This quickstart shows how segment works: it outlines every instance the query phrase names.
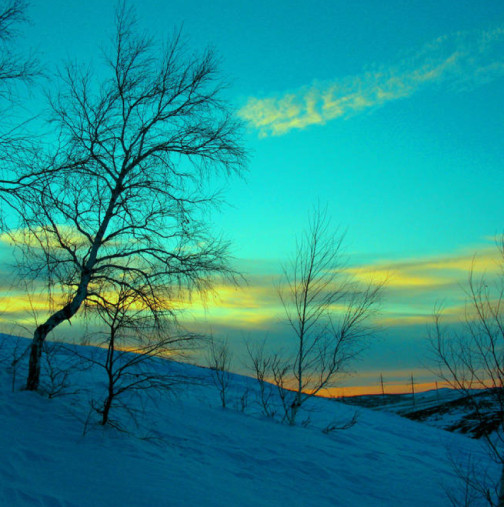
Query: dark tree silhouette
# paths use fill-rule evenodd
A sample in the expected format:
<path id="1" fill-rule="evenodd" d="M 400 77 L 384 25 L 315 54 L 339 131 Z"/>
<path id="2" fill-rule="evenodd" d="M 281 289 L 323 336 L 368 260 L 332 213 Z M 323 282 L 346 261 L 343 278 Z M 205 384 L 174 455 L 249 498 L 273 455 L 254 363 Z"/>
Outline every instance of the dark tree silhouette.
<path id="1" fill-rule="evenodd" d="M 326 212 L 317 207 L 312 216 L 308 230 L 297 243 L 295 254 L 290 263 L 284 267 L 284 276 L 279 289 L 279 295 L 296 344 L 296 353 L 292 360 L 276 358 L 274 373 L 275 382 L 282 388 L 293 388 L 294 395 L 284 402 L 285 416 L 290 424 L 294 424 L 298 410 L 310 397 L 331 386 L 345 371 L 352 359 L 360 352 L 363 338 L 373 332 L 368 320 L 375 311 L 383 284 L 370 284 L 364 287 L 353 281 L 343 272 L 341 246 L 343 237 L 332 232 Z M 294 385 L 290 385 L 290 375 L 296 380 Z"/>
<path id="2" fill-rule="evenodd" d="M 125 409 L 131 414 L 129 400 L 132 394 L 154 394 L 171 388 L 184 380 L 180 375 L 174 375 L 166 363 L 158 359 L 180 358 L 198 343 L 199 336 L 185 331 L 179 326 L 173 312 L 143 296 L 143 291 L 150 289 L 143 286 L 143 276 L 138 276 L 134 273 L 124 273 L 123 279 L 107 287 L 101 287 L 100 295 L 90 296 L 86 302 L 87 315 L 97 317 L 100 325 L 104 330 L 99 333 L 98 344 L 103 348 L 95 350 L 93 354 L 80 355 L 82 361 L 91 363 L 103 369 L 106 375 L 106 393 L 103 399 L 93 401 L 94 408 L 100 415 L 102 425 L 109 424 L 122 430 L 120 422 L 110 416 L 113 407 Z M 103 349 L 107 351 L 103 357 Z"/>
<path id="3" fill-rule="evenodd" d="M 19 27 L 26 23 L 27 2 L 23 0 L 7 0 L 0 3 L 0 112 L 2 116 L 2 124 L 0 128 L 0 198 L 6 207 L 17 209 L 13 200 L 13 195 L 18 188 L 27 184 L 39 170 L 32 170 L 31 163 L 27 158 L 29 152 L 31 160 L 35 151 L 33 141 L 24 130 L 26 119 L 22 120 L 13 112 L 18 104 L 20 95 L 20 85 L 30 86 L 39 72 L 38 62 L 33 55 L 22 54 L 17 48 L 17 42 L 20 36 Z"/>
<path id="4" fill-rule="evenodd" d="M 116 287 L 127 282 L 129 273 L 142 280 L 140 298 L 147 307 L 162 304 L 169 308 L 178 290 L 207 290 L 214 275 L 234 275 L 229 263 L 227 244 L 212 234 L 208 222 L 208 209 L 219 203 L 218 195 L 212 188 L 212 177 L 225 177 L 244 170 L 245 154 L 241 141 L 241 126 L 232 116 L 227 104 L 220 99 L 222 86 L 217 74 L 216 59 L 210 50 L 198 56 L 189 51 L 178 33 L 162 48 L 139 32 L 133 11 L 123 6 L 117 11 L 115 37 L 106 58 L 107 75 L 98 78 L 81 66 L 69 65 L 61 74 L 62 88 L 51 100 L 59 141 L 57 152 L 50 157 L 49 169 L 29 186 L 23 188 L 21 196 L 24 238 L 19 238 L 31 260 L 30 266 L 61 287 L 65 298 L 51 315 L 35 330 L 31 348 L 27 389 L 35 390 L 39 385 L 41 345 L 52 330 L 75 315 L 85 300 L 99 295 L 103 284 Z"/>
<path id="5" fill-rule="evenodd" d="M 469 486 L 484 496 L 490 505 L 504 506 L 504 315 L 504 277 L 502 273 L 494 284 L 487 277 L 475 278 L 473 268 L 470 273 L 466 293 L 467 297 L 464 321 L 454 328 L 444 326 L 441 309 L 436 309 L 432 328 L 429 336 L 432 349 L 438 362 L 437 375 L 453 388 L 461 391 L 480 425 L 480 432 L 487 445 L 489 453 L 494 460 L 501 465 L 501 477 L 496 489 L 497 503 L 495 503 L 490 489 L 477 476 L 465 477 Z M 504 260 L 504 239 L 498 248 Z M 486 395 L 487 399 L 482 398 L 482 394 Z"/>
<path id="6" fill-rule="evenodd" d="M 227 341 L 216 341 L 214 337 L 211 337 L 208 347 L 207 354 L 207 363 L 211 371 L 211 378 L 216 388 L 218 389 L 222 408 L 226 408 L 227 404 L 227 395 L 231 382 L 231 374 L 230 370 L 232 359 L 232 354 Z"/>

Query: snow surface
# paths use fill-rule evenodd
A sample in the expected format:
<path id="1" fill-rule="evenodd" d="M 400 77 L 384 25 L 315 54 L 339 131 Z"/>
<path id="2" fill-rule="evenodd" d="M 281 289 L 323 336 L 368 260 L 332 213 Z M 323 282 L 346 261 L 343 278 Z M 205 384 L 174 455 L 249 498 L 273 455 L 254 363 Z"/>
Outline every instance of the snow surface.
<path id="1" fill-rule="evenodd" d="M 236 408 L 221 409 L 218 390 L 210 383 L 210 370 L 161 360 L 158 365 L 186 377 L 185 382 L 170 393 L 160 393 L 141 402 L 135 398 L 129 400 L 137 415 L 138 426 L 133 425 L 126 412 L 115 412 L 129 433 L 96 424 L 97 417 L 90 411 L 90 399 L 99 399 L 105 385 L 103 372 L 96 368 L 74 371 L 73 381 L 84 389 L 77 394 L 50 399 L 40 394 L 20 390 L 26 371 L 26 359 L 16 373 L 17 385 L 15 393 L 11 391 L 12 370 L 9 366 L 13 340 L 7 337 L 1 349 L 4 359 L 0 366 L 0 451 L 0 506 L 84 507 L 115 506 L 342 506 L 449 506 L 446 489 L 458 490 L 461 486 L 455 474 L 453 462 L 467 463 L 469 458 L 484 467 L 493 479 L 498 477 L 498 469 L 488 458 L 480 442 L 405 419 L 393 414 L 358 408 L 359 419 L 353 427 L 324 434 L 321 430 L 334 421 L 341 425 L 353 417 L 356 408 L 327 399 L 313 399 L 299 420 L 310 420 L 309 425 L 291 427 L 261 415 L 255 402 L 256 380 L 245 377 L 232 376 L 231 407 L 240 405 L 239 399 L 248 388 L 248 405 L 244 413 Z M 61 353 L 57 360 L 63 365 L 69 360 L 67 354 Z M 96 353 L 96 348 L 81 348 L 87 354 Z M 199 383 L 186 381 L 198 377 Z"/>

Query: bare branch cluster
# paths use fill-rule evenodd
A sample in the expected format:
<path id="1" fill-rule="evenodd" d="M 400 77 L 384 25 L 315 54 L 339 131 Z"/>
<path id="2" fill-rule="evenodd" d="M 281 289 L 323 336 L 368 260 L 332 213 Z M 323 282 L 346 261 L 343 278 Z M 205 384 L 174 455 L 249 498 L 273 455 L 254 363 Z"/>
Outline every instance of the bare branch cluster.
<path id="1" fill-rule="evenodd" d="M 494 460 L 502 465 L 502 475 L 497 504 L 486 494 L 487 501 L 492 505 L 504 505 L 504 454 L 502 450 L 504 441 L 504 278 L 500 276 L 499 280 L 493 284 L 484 276 L 478 279 L 471 268 L 466 292 L 467 298 L 464 321 L 455 326 L 448 327 L 443 324 L 441 308 L 436 308 L 434 315 L 434 322 L 429 334 L 431 347 L 437 360 L 437 375 L 452 387 L 463 393 L 481 427 L 481 433 Z M 497 427 L 487 424 L 489 410 L 494 413 L 498 421 Z M 492 398 L 490 403 L 483 402 L 481 397 L 482 389 Z M 504 245 L 501 245 L 501 254 L 504 254 Z M 475 484 L 470 487 L 475 491 Z"/>
<path id="2" fill-rule="evenodd" d="M 102 369 L 106 375 L 107 390 L 103 400 L 94 400 L 92 404 L 96 412 L 100 413 L 102 425 L 109 424 L 119 429 L 123 429 L 118 419 L 110 418 L 112 407 L 121 408 L 129 412 L 129 400 L 132 394 L 153 394 L 171 389 L 174 384 L 182 381 L 181 376 L 175 376 L 161 359 L 180 357 L 195 345 L 200 337 L 183 331 L 163 308 L 146 308 L 142 303 L 140 291 L 134 282 L 141 282 L 141 278 L 136 280 L 130 280 L 114 291 L 110 292 L 107 298 L 91 299 L 87 301 L 87 311 L 95 315 L 105 329 L 94 341 L 107 351 L 104 356 L 101 349 L 90 357 L 86 354 L 80 357 Z"/>
<path id="3" fill-rule="evenodd" d="M 23 82 L 30 82 L 37 75 L 38 71 L 37 63 L 34 57 L 27 57 L 18 53 L 14 41 L 19 35 L 18 27 L 22 24 L 26 22 L 26 12 L 27 4 L 25 0 L 8 0 L 3 2 L 0 9 L 0 96 L 6 93 L 14 83 Z"/>
<path id="4" fill-rule="evenodd" d="M 44 342 L 44 353 L 42 357 L 42 369 L 44 373 L 44 378 L 41 384 L 40 389 L 49 399 L 63 396 L 74 395 L 80 392 L 83 386 L 78 386 L 74 380 L 75 375 L 80 372 L 86 370 L 88 366 L 87 362 L 76 356 L 73 350 L 63 343 L 57 342 Z"/>
<path id="5" fill-rule="evenodd" d="M 283 283 L 278 290 L 289 325 L 296 339 L 296 352 L 292 360 L 277 360 L 273 371 L 275 383 L 282 388 L 291 388 L 294 393 L 289 402 L 283 401 L 287 420 L 293 425 L 299 409 L 308 398 L 334 385 L 340 376 L 346 372 L 349 364 L 361 351 L 364 339 L 370 335 L 373 329 L 368 322 L 376 310 L 383 284 L 371 284 L 362 287 L 345 274 L 341 249 L 343 236 L 332 231 L 326 212 L 318 207 L 312 215 L 308 230 L 297 244 L 294 258 L 284 269 Z M 294 386 L 289 381 L 289 377 L 295 380 Z"/>
<path id="6" fill-rule="evenodd" d="M 32 55 L 27 55 L 18 50 L 18 43 L 20 36 L 19 27 L 27 22 L 26 14 L 27 4 L 24 0 L 5 0 L 0 3 L 0 112 L 2 116 L 2 125 L 0 129 L 0 199 L 3 205 L 0 209 L 0 226 L 4 226 L 5 214 L 3 207 L 17 209 L 15 193 L 18 188 L 33 178 L 28 174 L 32 172 L 39 173 L 39 168 L 30 167 L 37 151 L 34 147 L 34 140 L 26 132 L 25 126 L 30 120 L 18 118 L 15 112 L 20 102 L 21 89 L 31 86 L 40 73 L 40 69 L 36 58 Z"/>
<path id="7" fill-rule="evenodd" d="M 55 152 L 37 159 L 41 169 L 19 179 L 15 194 L 22 221 L 13 238 L 21 243 L 28 258 L 26 275 L 45 277 L 65 295 L 65 301 L 35 330 L 27 389 L 37 389 L 40 367 L 41 346 L 47 334 L 63 322 L 72 318 L 87 299 L 105 305 L 109 292 L 121 292 L 123 285 L 136 294 L 136 303 L 154 314 L 161 306 L 175 312 L 175 301 L 182 290 L 208 291 L 215 275 L 234 277 L 235 273 L 230 266 L 227 243 L 214 235 L 208 223 L 208 211 L 220 202 L 211 179 L 243 171 L 246 156 L 241 143 L 241 127 L 221 98 L 221 84 L 218 77 L 216 58 L 210 50 L 198 55 L 191 53 L 177 32 L 163 48 L 139 33 L 133 11 L 123 5 L 117 12 L 115 37 L 106 57 L 108 76 L 98 78 L 81 66 L 71 64 L 60 73 L 61 88 L 51 99 L 54 129 L 58 132 L 59 146 Z"/>
<path id="8" fill-rule="evenodd" d="M 209 343 L 209 348 L 207 354 L 207 363 L 211 371 L 211 375 L 214 385 L 217 387 L 221 401 L 222 408 L 226 408 L 227 404 L 227 395 L 231 381 L 231 375 L 230 370 L 232 358 L 232 354 L 227 341 L 218 342 L 212 337 Z"/>
<path id="9" fill-rule="evenodd" d="M 254 347 L 248 342 L 246 346 L 251 369 L 258 383 L 258 403 L 263 414 L 268 417 L 274 417 L 277 411 L 273 403 L 273 385 L 270 383 L 272 379 L 271 376 L 278 359 L 276 356 L 267 354 L 265 350 L 265 341 L 258 346 Z"/>

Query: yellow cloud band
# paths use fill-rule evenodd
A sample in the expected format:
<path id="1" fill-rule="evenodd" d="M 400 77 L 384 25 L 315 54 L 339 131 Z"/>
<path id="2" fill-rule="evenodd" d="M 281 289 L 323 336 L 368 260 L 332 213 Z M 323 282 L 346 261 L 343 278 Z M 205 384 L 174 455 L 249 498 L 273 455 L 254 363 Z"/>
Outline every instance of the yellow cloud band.
<path id="1" fill-rule="evenodd" d="M 504 73 L 504 64 L 499 50 L 494 47 L 504 39 L 504 28 L 474 33 L 458 33 L 449 37 L 440 37 L 395 65 L 388 67 L 378 67 L 358 75 L 338 79 L 333 82 L 317 83 L 283 95 L 264 98 L 251 97 L 238 114 L 259 132 L 260 136 L 282 135 L 294 129 L 301 129 L 310 125 L 321 124 L 339 118 L 344 118 L 389 102 L 411 96 L 424 86 L 447 80 L 467 86 L 489 81 Z"/>

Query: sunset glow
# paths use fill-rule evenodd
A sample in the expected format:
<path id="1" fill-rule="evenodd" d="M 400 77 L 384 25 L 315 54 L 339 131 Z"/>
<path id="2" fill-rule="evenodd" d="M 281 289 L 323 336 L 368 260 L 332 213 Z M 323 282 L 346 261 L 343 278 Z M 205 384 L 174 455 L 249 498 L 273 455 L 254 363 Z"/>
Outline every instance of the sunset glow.
<path id="1" fill-rule="evenodd" d="M 387 387 L 394 392 L 407 392 L 408 376 L 418 371 L 418 391 L 435 386 L 426 341 L 435 306 L 442 306 L 448 325 L 465 319 L 465 288 L 470 272 L 492 284 L 502 275 L 501 258 L 496 244 L 504 228 L 502 201 L 504 197 L 504 2 L 496 1 L 399 2 L 330 2 L 318 0 L 303 3 L 275 2 L 161 2 L 148 0 L 138 7 L 140 24 L 154 34 L 169 34 L 171 27 L 182 27 L 190 52 L 213 46 L 221 59 L 221 74 L 229 84 L 222 94 L 243 124 L 244 143 L 250 154 L 246 177 L 214 182 L 222 191 L 222 202 L 207 223 L 230 244 L 234 270 L 243 275 L 238 284 L 216 279 L 213 292 L 180 295 L 175 289 L 169 303 L 189 329 L 227 339 L 234 349 L 234 370 L 247 374 L 243 361 L 246 342 L 259 343 L 267 339 L 271 350 L 288 350 L 292 343 L 278 291 L 284 267 L 292 257 L 314 205 L 321 204 L 343 238 L 341 275 L 363 284 L 385 284 L 383 297 L 372 323 L 376 330 L 361 358 L 352 368 L 353 375 L 330 393 L 337 394 L 377 393 L 379 373 L 391 379 Z M 31 3 L 27 14 L 31 21 L 19 46 L 20 50 L 38 49 L 51 77 L 65 60 L 75 60 L 84 66 L 93 64 L 98 75 L 104 70 L 99 47 L 111 35 L 115 2 L 92 0 L 83 4 L 54 0 Z M 30 335 L 36 322 L 47 316 L 48 304 L 41 275 L 28 292 L 19 280 L 13 243 L 23 238 L 23 230 L 14 228 L 9 235 L 0 235 L 0 326 L 6 332 Z M 47 108 L 43 92 L 31 92 L 23 106 L 35 115 Z M 76 250 L 86 245 L 86 237 L 69 227 L 62 230 Z M 78 319 L 58 331 L 57 339 L 78 335 L 84 324 Z"/>

